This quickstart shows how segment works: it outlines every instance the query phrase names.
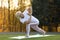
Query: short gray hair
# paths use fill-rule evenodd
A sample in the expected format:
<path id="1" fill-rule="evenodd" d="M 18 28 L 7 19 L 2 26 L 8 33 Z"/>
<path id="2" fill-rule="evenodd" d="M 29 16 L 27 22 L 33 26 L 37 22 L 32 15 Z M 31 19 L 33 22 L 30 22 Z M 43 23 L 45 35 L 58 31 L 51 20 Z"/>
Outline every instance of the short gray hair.
<path id="1" fill-rule="evenodd" d="M 15 15 L 19 20 L 20 18 L 20 16 L 19 16 L 22 12 L 21 11 L 17 11 Z"/>

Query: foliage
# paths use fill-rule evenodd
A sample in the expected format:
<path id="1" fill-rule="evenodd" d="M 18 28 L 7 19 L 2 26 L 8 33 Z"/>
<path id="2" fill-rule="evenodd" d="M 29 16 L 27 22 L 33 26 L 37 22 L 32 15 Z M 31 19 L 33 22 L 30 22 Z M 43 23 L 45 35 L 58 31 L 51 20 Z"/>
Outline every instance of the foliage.
<path id="1" fill-rule="evenodd" d="M 38 20 L 39 18 L 40 24 L 41 25 L 51 25 L 52 23 L 56 24 L 60 23 L 59 19 L 60 20 L 59 16 L 60 14 L 58 11 L 60 10 L 58 4 L 59 6 L 60 1 L 59 3 L 59 0 L 58 1 L 54 0 L 50 1 L 51 0 L 33 0 L 32 4 L 33 10 L 33 16 L 35 16 Z"/>

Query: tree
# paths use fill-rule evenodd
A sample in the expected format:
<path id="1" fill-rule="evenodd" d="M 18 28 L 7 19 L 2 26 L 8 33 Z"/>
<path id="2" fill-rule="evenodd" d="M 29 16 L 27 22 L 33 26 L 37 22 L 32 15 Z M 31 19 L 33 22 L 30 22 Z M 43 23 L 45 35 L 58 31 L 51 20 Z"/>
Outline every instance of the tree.
<path id="1" fill-rule="evenodd" d="M 48 13 L 48 0 L 33 0 L 33 2 L 32 2 L 32 7 L 33 7 L 33 15 L 37 18 L 39 19 L 41 25 L 46 25 L 46 23 L 48 23 L 48 21 L 47 20 L 45 20 L 46 19 L 45 17 L 48 16 L 50 14 Z M 45 18 L 45 19 L 44 19 Z"/>

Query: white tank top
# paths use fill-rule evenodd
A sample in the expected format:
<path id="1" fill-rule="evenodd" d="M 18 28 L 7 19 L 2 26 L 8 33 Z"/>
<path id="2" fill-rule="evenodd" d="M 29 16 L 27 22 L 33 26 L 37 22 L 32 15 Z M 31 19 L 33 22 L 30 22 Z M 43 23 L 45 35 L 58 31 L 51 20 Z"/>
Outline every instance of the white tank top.
<path id="1" fill-rule="evenodd" d="M 26 10 L 22 13 L 24 14 L 24 18 L 20 18 L 20 22 L 23 23 L 29 19 L 31 17 L 28 15 L 28 11 Z M 31 23 L 37 23 L 38 22 L 39 24 L 39 20 L 33 16 L 31 18 Z"/>
<path id="2" fill-rule="evenodd" d="M 23 23 L 29 19 L 30 17 L 28 14 L 27 16 L 28 12 L 26 9 L 23 13 L 24 14 L 24 18 L 20 18 L 20 22 Z"/>

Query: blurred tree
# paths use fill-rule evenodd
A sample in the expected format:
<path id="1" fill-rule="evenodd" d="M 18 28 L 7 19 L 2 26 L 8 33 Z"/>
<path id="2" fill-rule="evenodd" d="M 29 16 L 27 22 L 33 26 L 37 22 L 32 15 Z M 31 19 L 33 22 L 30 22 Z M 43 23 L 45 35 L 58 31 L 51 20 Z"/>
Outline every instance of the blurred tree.
<path id="1" fill-rule="evenodd" d="M 60 17 L 59 19 L 60 15 L 60 0 L 33 0 L 32 4 L 33 10 L 33 16 L 34 16 L 39 19 L 40 23 L 40 25 L 47 25 L 50 32 L 51 30 L 52 32 L 52 28 L 53 24 L 57 26 L 60 22 Z"/>
<path id="2" fill-rule="evenodd" d="M 33 0 L 32 4 L 33 10 L 33 15 L 37 18 L 39 19 L 41 25 L 46 25 L 48 22 L 47 23 L 48 19 L 46 18 L 45 17 L 49 15 L 48 10 L 48 0 Z M 45 18 L 45 19 L 44 20 L 44 18 Z"/>
<path id="3" fill-rule="evenodd" d="M 33 10 L 33 15 L 39 19 L 40 21 L 40 23 L 44 24 L 44 25 L 49 23 L 52 22 L 56 23 L 54 22 L 59 22 L 60 18 L 59 20 L 60 11 L 59 13 L 60 8 L 59 10 L 60 6 L 58 5 L 60 4 L 60 0 L 40 0 L 36 1 L 38 0 L 33 0 L 32 4 Z M 55 21 L 55 20 L 56 20 L 57 21 Z M 49 21 L 50 21 L 51 22 L 49 22 Z"/>
<path id="4" fill-rule="evenodd" d="M 60 24 L 60 0 L 54 0 L 54 5 L 55 3 L 57 14 L 56 12 L 55 20 L 57 24 Z"/>

